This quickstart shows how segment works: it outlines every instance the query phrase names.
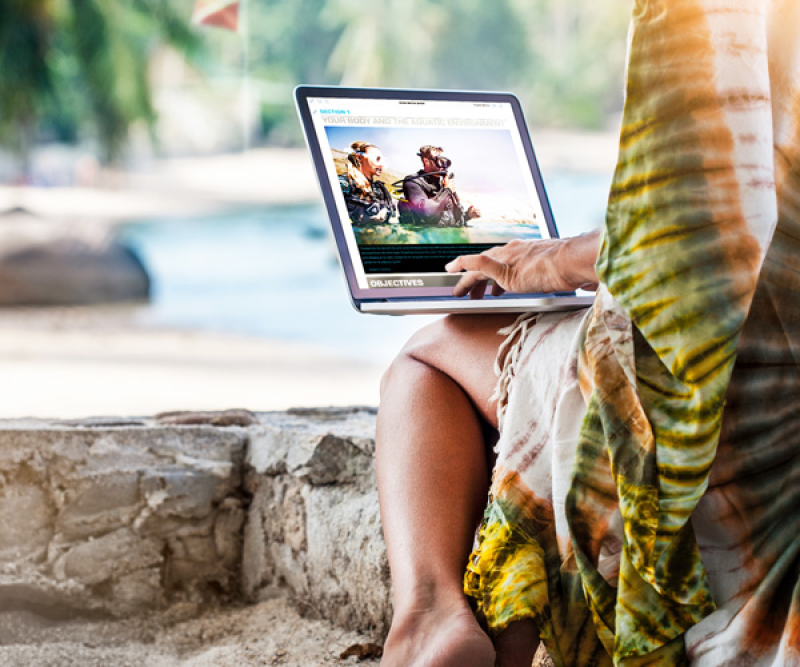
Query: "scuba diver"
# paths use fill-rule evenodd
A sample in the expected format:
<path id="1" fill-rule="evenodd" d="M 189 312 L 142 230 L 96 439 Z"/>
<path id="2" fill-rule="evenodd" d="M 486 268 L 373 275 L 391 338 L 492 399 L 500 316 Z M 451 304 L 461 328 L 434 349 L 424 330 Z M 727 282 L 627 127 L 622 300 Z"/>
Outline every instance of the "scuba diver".
<path id="1" fill-rule="evenodd" d="M 444 156 L 442 147 L 426 145 L 420 148 L 417 154 L 422 159 L 423 169 L 416 173 L 405 177 L 402 182 L 404 197 L 398 205 L 400 223 L 444 227 L 462 227 L 467 226 L 468 221 L 480 216 L 480 211 L 473 206 L 465 208 L 452 187 L 453 174 L 448 170 L 452 163 L 450 159 Z"/>
<path id="2" fill-rule="evenodd" d="M 391 194 L 385 184 L 377 178 L 383 172 L 383 154 L 377 146 L 361 141 L 355 141 L 350 145 L 351 150 L 346 159 L 347 172 L 339 176 L 339 181 L 345 200 L 351 222 L 356 225 L 389 223 L 396 210 Z"/>

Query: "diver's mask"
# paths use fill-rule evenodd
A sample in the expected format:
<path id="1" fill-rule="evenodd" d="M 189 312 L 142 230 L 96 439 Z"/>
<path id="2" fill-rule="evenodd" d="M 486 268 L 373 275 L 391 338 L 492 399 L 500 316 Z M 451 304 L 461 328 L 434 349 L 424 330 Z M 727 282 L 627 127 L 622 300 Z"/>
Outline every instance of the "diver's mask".
<path id="1" fill-rule="evenodd" d="M 447 171 L 452 164 L 452 160 L 444 156 L 440 156 L 432 157 L 431 160 L 440 171 Z"/>
<path id="2" fill-rule="evenodd" d="M 427 157 L 434 165 L 438 171 L 447 171 L 452 164 L 452 160 L 442 155 L 437 156 L 433 156 Z M 422 153 L 417 153 L 418 156 L 422 158 L 423 157 Z"/>

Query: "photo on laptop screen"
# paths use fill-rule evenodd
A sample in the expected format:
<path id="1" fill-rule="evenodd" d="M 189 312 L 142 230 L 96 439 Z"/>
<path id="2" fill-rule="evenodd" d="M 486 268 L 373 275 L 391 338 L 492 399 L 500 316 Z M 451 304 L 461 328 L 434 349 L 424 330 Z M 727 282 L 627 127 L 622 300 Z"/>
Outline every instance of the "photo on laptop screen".
<path id="1" fill-rule="evenodd" d="M 514 239 L 538 239 L 551 237 L 511 104 L 432 100 L 308 98 L 312 123 L 333 193 L 358 289 L 452 288 L 459 276 L 446 273 L 444 266 L 458 255 L 478 253 Z"/>

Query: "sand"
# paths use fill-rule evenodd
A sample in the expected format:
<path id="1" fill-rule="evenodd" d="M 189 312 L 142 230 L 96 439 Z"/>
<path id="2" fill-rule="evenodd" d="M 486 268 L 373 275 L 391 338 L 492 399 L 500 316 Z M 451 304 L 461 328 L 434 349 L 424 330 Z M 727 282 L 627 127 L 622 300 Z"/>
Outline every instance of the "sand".
<path id="1" fill-rule="evenodd" d="M 0 664 L 4 667 L 110 667 L 247 667 L 280 665 L 284 667 L 313 667 L 319 665 L 378 665 L 379 659 L 339 658 L 345 650 L 368 652 L 372 641 L 369 637 L 337 628 L 326 622 L 309 617 L 308 609 L 301 615 L 302 606 L 287 599 L 273 599 L 251 606 L 214 607 L 179 603 L 166 611 L 143 618 L 123 620 L 51 619 L 24 611 L 8 611 L 0 614 Z"/>
<path id="2" fill-rule="evenodd" d="M 236 408 L 264 411 L 310 406 L 378 405 L 379 383 L 385 365 L 342 359 L 311 345 L 230 334 L 159 328 L 148 325 L 143 317 L 146 306 L 119 306 L 6 309 L 0 318 L 0 371 L 5 389 L 0 406 L 0 418 L 36 417 L 47 418 L 77 418 L 93 416 L 145 416 L 172 410 L 218 410 Z"/>

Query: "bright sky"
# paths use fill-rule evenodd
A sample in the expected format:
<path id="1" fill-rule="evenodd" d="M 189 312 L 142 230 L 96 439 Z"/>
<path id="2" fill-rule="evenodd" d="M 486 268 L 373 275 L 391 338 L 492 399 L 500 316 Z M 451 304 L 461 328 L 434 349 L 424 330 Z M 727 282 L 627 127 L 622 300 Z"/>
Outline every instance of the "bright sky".
<path id="1" fill-rule="evenodd" d="M 325 127 L 331 147 L 349 153 L 351 143 L 360 140 L 376 145 L 382 150 L 387 168 L 405 175 L 418 172 L 422 167 L 421 160 L 416 154 L 421 146 L 428 144 L 442 147 L 444 155 L 454 161 L 450 169 L 455 174 L 457 187 L 473 192 L 500 193 L 527 198 L 527 191 L 509 130 L 487 129 L 404 128 L 372 128 L 337 126 Z"/>

